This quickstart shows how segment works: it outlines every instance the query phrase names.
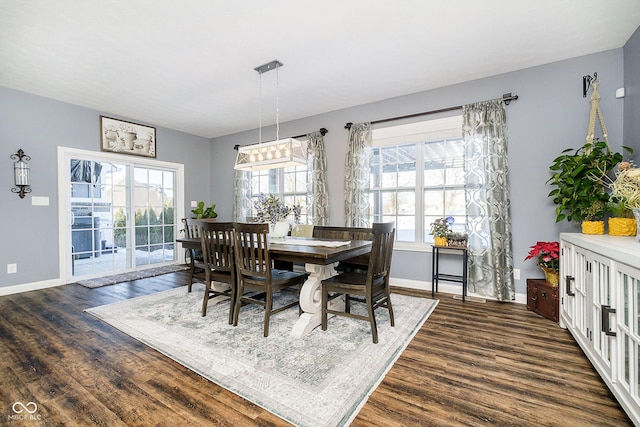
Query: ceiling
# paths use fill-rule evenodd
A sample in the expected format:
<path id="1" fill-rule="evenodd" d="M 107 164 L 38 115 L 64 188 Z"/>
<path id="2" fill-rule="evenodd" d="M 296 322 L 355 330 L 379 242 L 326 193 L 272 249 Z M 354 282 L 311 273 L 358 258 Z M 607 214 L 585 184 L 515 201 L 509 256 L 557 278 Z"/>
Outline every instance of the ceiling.
<path id="1" fill-rule="evenodd" d="M 322 113 L 615 48 L 621 48 L 640 24 L 640 0 L 544 0 L 526 1 L 500 0 L 399 0 L 245 0 L 239 1 L 209 0 L 101 0 L 0 0 L 0 85 L 89 108 L 138 122 L 174 129 L 209 138 L 257 128 L 261 105 L 263 126 L 275 123 L 277 99 L 280 123 Z M 285 64 L 277 72 L 269 71 L 260 76 L 254 68 L 276 59 Z"/>

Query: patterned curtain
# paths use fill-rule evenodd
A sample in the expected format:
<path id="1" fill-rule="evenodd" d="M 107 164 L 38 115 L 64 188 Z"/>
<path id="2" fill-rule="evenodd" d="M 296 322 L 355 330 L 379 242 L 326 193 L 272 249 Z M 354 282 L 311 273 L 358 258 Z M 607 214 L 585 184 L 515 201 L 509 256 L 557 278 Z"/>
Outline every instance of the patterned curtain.
<path id="1" fill-rule="evenodd" d="M 361 124 L 353 124 L 350 129 L 349 135 L 348 148 L 345 165 L 345 225 L 349 227 L 369 227 L 369 185 L 370 167 L 371 147 L 372 143 L 371 136 L 371 123 L 363 123 Z"/>
<path id="2" fill-rule="evenodd" d="M 327 225 L 328 221 L 328 202 L 326 162 L 326 156 L 323 135 L 319 130 L 308 135 L 307 154 L 308 152 L 307 165 L 307 181 L 309 184 L 307 195 L 307 210 L 313 225 Z"/>
<path id="3" fill-rule="evenodd" d="M 470 290 L 484 296 L 493 297 L 500 301 L 515 300 L 515 288 L 513 277 L 512 233 L 511 228 L 508 169 L 506 125 L 506 111 L 504 101 L 499 99 L 463 106 L 463 136 L 465 144 L 465 193 L 467 208 L 467 220 L 469 236 L 469 286 Z"/>
<path id="4" fill-rule="evenodd" d="M 233 212 L 233 220 L 237 222 L 244 222 L 247 216 L 251 216 L 250 187 L 249 171 L 235 170 L 234 181 Z"/>

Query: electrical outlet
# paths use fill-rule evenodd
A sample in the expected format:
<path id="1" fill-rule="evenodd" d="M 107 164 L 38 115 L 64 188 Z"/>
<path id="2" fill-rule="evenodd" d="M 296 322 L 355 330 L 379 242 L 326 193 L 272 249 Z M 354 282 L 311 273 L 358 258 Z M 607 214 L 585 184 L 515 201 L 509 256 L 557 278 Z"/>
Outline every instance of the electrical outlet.
<path id="1" fill-rule="evenodd" d="M 196 201 L 191 201 L 190 204 L 192 208 L 197 208 L 198 206 L 198 202 Z"/>
<path id="2" fill-rule="evenodd" d="M 520 278 L 520 269 L 514 269 L 513 272 L 514 280 L 519 280 Z"/>
<path id="3" fill-rule="evenodd" d="M 12 264 L 7 264 L 7 274 L 12 274 L 17 273 L 17 264 L 15 263 L 10 263 Z"/>

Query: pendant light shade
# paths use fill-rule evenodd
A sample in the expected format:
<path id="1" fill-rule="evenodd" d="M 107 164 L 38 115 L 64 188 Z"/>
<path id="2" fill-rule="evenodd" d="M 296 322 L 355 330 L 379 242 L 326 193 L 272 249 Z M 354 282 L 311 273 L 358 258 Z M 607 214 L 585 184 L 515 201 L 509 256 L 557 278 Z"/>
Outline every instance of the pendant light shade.
<path id="1" fill-rule="evenodd" d="M 262 142 L 262 118 L 260 109 L 259 136 L 259 142 L 253 145 L 239 146 L 235 164 L 235 169 L 240 170 L 252 171 L 306 165 L 307 159 L 307 143 L 293 138 L 279 139 L 279 100 L 278 93 L 279 85 L 277 82 L 276 91 L 276 141 Z M 275 60 L 254 69 L 260 74 L 260 93 L 261 91 L 261 79 L 262 73 L 275 69 L 278 74 L 278 68 L 283 65 L 280 61 Z"/>
<path id="2" fill-rule="evenodd" d="M 307 158 L 307 143 L 293 138 L 287 138 L 285 139 L 239 147 L 235 165 L 235 169 L 251 171 L 286 167 L 297 166 L 306 164 Z"/>

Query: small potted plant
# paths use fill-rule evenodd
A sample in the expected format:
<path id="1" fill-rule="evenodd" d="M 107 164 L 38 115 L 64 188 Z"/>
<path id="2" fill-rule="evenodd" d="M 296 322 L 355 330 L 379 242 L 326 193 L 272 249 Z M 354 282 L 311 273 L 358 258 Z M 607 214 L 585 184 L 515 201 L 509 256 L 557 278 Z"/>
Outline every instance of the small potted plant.
<path id="1" fill-rule="evenodd" d="M 204 201 L 199 201 L 197 207 L 191 211 L 194 216 L 193 218 L 198 220 L 207 219 L 213 221 L 219 215 L 215 212 L 216 204 L 212 204 L 210 207 L 205 207 Z"/>
<path id="2" fill-rule="evenodd" d="M 451 228 L 454 221 L 454 218 L 450 216 L 442 218 L 438 218 L 430 224 L 430 235 L 434 235 L 434 244 L 437 246 L 447 246 L 448 236 L 451 231 Z"/>
<path id="3" fill-rule="evenodd" d="M 525 260 L 536 258 L 538 266 L 545 272 L 545 280 L 552 285 L 558 286 L 559 282 L 559 264 L 560 260 L 559 255 L 559 242 L 537 242 L 536 245 L 531 246 L 528 255 Z"/>
<path id="4" fill-rule="evenodd" d="M 612 197 L 614 197 L 626 208 L 630 210 L 635 217 L 636 227 L 640 226 L 640 168 L 634 166 L 629 162 L 621 162 L 616 173 L 616 179 L 612 182 L 610 186 L 612 190 Z M 640 241 L 640 232 L 636 228 L 636 236 Z"/>

